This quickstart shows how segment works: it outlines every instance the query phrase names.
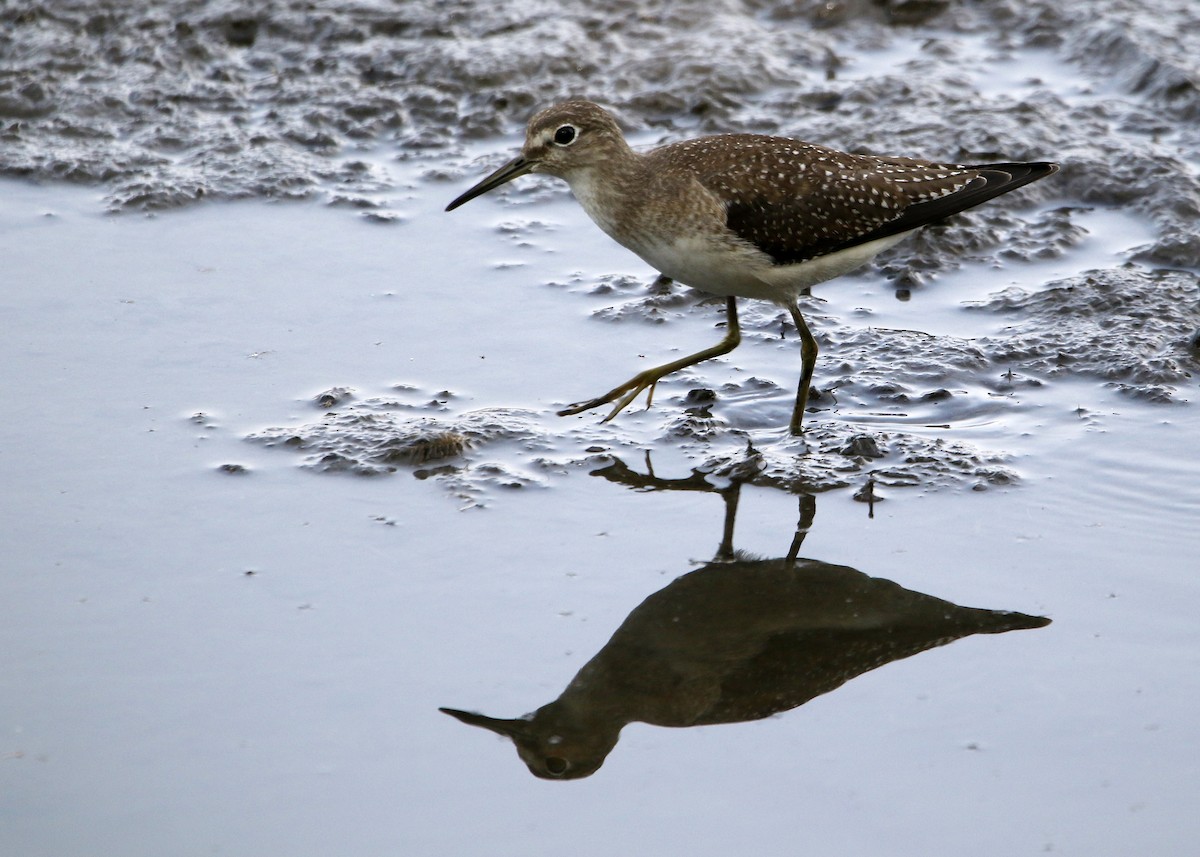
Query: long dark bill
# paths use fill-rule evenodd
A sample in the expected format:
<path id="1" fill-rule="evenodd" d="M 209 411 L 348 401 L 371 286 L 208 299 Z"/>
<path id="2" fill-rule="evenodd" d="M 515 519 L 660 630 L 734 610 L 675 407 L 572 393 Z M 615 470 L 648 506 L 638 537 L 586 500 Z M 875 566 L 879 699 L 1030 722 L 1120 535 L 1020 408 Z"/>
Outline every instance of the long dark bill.
<path id="1" fill-rule="evenodd" d="M 440 706 L 439 711 L 449 715 L 466 724 L 480 727 L 501 735 L 514 739 L 527 735 L 529 727 L 528 721 L 521 719 L 503 719 L 489 717 L 485 715 Z"/>
<path id="2" fill-rule="evenodd" d="M 505 164 L 493 173 L 459 196 L 448 205 L 445 210 L 450 211 L 475 198 L 505 183 L 530 172 L 533 168 L 534 164 L 522 156 L 518 156 Z"/>

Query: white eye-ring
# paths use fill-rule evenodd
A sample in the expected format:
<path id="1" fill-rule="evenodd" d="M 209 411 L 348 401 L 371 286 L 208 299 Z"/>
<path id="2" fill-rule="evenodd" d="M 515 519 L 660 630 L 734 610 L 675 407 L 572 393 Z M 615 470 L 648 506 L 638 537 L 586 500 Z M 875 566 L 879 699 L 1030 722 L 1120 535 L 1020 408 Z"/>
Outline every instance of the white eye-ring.
<path id="1" fill-rule="evenodd" d="M 577 138 L 577 132 L 575 127 L 569 124 L 564 124 L 557 129 L 553 136 L 553 141 L 556 145 L 563 146 L 571 145 Z"/>

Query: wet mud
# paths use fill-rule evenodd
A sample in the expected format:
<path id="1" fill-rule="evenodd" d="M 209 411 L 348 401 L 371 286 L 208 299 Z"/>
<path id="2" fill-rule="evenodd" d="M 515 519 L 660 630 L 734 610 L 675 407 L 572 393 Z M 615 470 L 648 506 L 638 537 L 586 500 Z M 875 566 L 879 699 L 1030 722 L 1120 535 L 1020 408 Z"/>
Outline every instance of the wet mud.
<path id="1" fill-rule="evenodd" d="M 1089 234 L 1079 215 L 1095 208 L 1116 209 L 1145 224 L 1150 239 L 1110 266 L 1059 282 L 1030 282 L 973 305 L 1005 325 L 1003 331 L 976 341 L 869 331 L 808 305 L 823 346 L 814 405 L 852 405 L 878 414 L 940 399 L 942 415 L 924 414 L 934 425 L 977 415 L 1006 383 L 1051 384 L 1065 376 L 1099 379 L 1146 403 L 1187 401 L 1196 390 L 1197 268 L 1200 257 L 1200 65 L 1176 34 L 1200 30 L 1200 10 L 1183 0 L 1157 0 L 1154 13 L 1133 0 L 1062 4 L 1043 2 L 685 2 L 647 9 L 614 0 L 570 5 L 406 2 L 394 4 L 285 2 L 264 7 L 187 0 L 142 4 L 79 2 L 14 4 L 0 11 L 0 174 L 98 184 L 112 212 L 155 211 L 215 198 L 311 198 L 403 229 L 406 162 L 417 165 L 429 193 L 440 194 L 506 156 L 509 141 L 533 111 L 557 100 L 585 95 L 611 106 L 641 145 L 720 131 L 774 133 L 875 154 L 912 154 L 967 163 L 997 159 L 1053 159 L 1062 163 L 1061 174 L 922 232 L 871 263 L 903 295 L 961 268 L 1006 270 L 1029 281 L 1038 264 L 1068 257 Z M 645 293 L 596 312 L 600 320 L 666 320 L 696 311 L 696 295 L 650 287 L 619 272 L 581 274 L 585 292 Z M 569 240 L 537 216 L 537 201 L 567 194 L 561 184 L 532 182 L 508 196 L 522 213 L 498 227 L 514 248 Z M 702 433 L 679 427 L 664 401 L 661 434 Z M 756 389 L 751 382 L 715 393 L 733 399 Z M 338 454 L 369 460 L 371 443 Z"/>
<path id="2" fill-rule="evenodd" d="M 470 506 L 487 505 L 497 490 L 549 486 L 555 478 L 575 472 L 593 472 L 622 459 L 643 456 L 646 444 L 632 439 L 617 428 L 572 427 L 553 435 L 544 429 L 548 415 L 516 409 L 490 409 L 432 416 L 397 399 L 380 397 L 359 402 L 301 424 L 263 429 L 248 436 L 250 442 L 301 456 L 301 466 L 313 472 L 371 477 L 401 475 L 431 480 Z M 668 423 L 660 441 L 692 461 L 694 473 L 798 493 L 875 484 L 888 487 L 969 487 L 979 490 L 1016 483 L 1021 478 L 1005 456 L 981 450 L 969 443 L 894 431 L 871 431 L 835 422 L 821 422 L 808 430 L 803 439 L 785 440 L 756 448 L 751 432 L 731 428 L 701 405 L 688 408 Z"/>

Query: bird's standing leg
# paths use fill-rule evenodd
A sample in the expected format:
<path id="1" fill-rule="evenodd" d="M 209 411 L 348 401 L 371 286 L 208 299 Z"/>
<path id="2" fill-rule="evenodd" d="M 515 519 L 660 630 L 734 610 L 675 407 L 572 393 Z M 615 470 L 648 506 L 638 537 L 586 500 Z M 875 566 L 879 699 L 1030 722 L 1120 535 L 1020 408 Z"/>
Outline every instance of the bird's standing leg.
<path id="1" fill-rule="evenodd" d="M 606 422 L 612 419 L 625 408 L 644 390 L 648 390 L 646 407 L 650 406 L 655 386 L 662 377 L 686 367 L 729 352 L 740 344 L 740 330 L 738 322 L 735 297 L 729 296 L 727 300 L 727 329 L 725 337 L 714 346 L 671 362 L 644 371 L 600 397 L 574 404 L 557 412 L 559 416 L 574 415 L 616 400 L 615 408 L 601 421 Z"/>
<path id="2" fill-rule="evenodd" d="M 802 422 L 806 406 L 818 351 L 818 344 L 808 327 L 795 300 L 787 305 L 800 337 L 802 350 L 802 368 L 790 428 L 791 434 L 798 436 L 803 433 Z"/>

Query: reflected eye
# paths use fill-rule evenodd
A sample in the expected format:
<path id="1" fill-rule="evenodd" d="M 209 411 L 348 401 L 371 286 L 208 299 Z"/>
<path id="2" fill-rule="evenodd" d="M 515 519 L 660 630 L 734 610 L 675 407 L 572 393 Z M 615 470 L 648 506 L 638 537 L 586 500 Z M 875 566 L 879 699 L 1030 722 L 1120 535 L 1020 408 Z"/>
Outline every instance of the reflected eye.
<path id="1" fill-rule="evenodd" d="M 571 144 L 576 138 L 576 129 L 570 125 L 563 125 L 556 130 L 553 139 L 554 143 L 558 145 L 565 146 Z"/>
<path id="2" fill-rule="evenodd" d="M 569 766 L 567 761 L 559 757 L 548 757 L 545 761 L 546 770 L 551 774 L 555 776 L 560 776 L 566 773 Z"/>

